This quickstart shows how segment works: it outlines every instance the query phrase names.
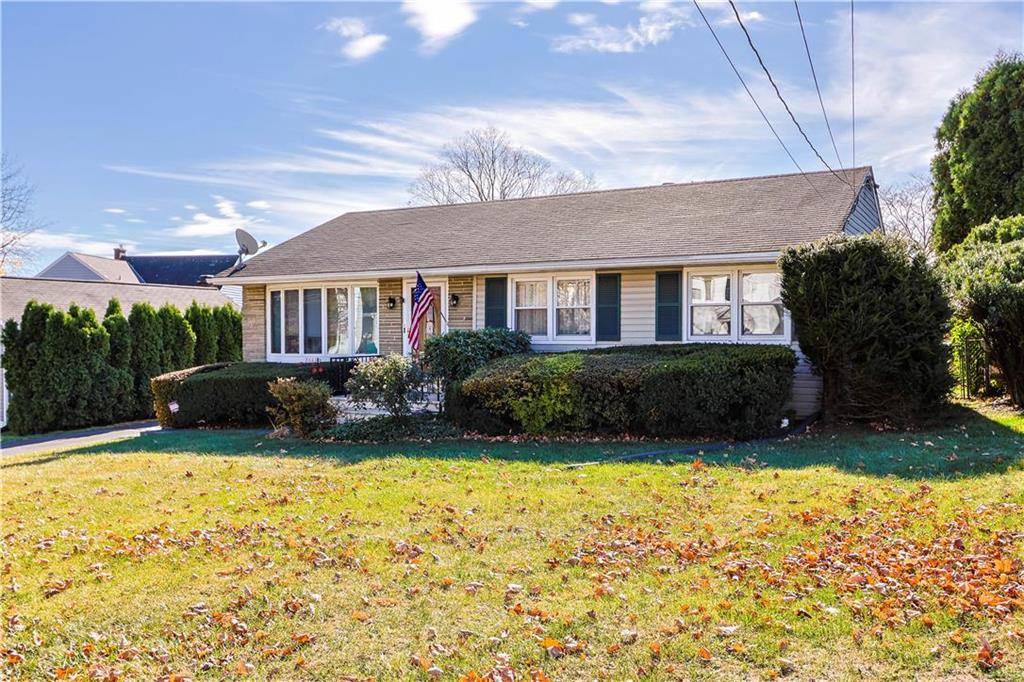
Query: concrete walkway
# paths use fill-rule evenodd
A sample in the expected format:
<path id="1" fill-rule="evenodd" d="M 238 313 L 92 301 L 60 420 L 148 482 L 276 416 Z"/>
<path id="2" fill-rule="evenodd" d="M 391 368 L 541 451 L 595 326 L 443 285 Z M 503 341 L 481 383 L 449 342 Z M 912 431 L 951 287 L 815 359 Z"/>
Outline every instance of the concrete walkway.
<path id="1" fill-rule="evenodd" d="M 80 430 L 63 432 L 18 440 L 16 445 L 7 446 L 4 437 L 0 435 L 0 456 L 4 457 L 64 450 L 137 437 L 142 433 L 159 430 L 160 426 L 156 420 L 146 420 Z"/>

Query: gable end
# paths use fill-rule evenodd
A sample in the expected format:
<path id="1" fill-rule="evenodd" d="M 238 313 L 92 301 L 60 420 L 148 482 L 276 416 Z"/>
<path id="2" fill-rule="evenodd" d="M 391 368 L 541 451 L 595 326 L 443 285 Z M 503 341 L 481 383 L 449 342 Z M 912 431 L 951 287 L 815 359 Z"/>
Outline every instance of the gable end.
<path id="1" fill-rule="evenodd" d="M 866 234 L 882 228 L 882 221 L 877 193 L 877 187 L 870 173 L 865 176 L 864 181 L 855 199 L 843 226 L 843 231 L 848 234 Z"/>

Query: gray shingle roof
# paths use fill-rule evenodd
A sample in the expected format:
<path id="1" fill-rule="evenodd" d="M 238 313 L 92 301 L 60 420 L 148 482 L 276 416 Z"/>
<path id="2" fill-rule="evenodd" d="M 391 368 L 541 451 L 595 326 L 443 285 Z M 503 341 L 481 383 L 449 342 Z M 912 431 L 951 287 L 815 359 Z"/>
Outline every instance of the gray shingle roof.
<path id="1" fill-rule="evenodd" d="M 0 322 L 12 318 L 20 319 L 25 306 L 31 300 L 51 304 L 60 309 L 67 309 L 72 304 L 91 308 L 102 318 L 110 298 L 118 298 L 126 315 L 135 302 L 149 302 L 157 308 L 169 302 L 183 311 L 195 300 L 202 304 L 217 306 L 232 302 L 214 287 L 192 287 L 72 280 L 58 280 L 29 277 L 0 277 Z"/>
<path id="2" fill-rule="evenodd" d="M 770 176 L 589 192 L 514 200 L 347 213 L 251 258 L 232 280 L 311 274 L 346 273 L 580 261 L 631 258 L 664 258 L 777 251 L 788 245 L 809 241 L 842 230 L 856 192 L 829 172 Z M 841 171 L 858 190 L 871 171 L 868 166 Z"/>

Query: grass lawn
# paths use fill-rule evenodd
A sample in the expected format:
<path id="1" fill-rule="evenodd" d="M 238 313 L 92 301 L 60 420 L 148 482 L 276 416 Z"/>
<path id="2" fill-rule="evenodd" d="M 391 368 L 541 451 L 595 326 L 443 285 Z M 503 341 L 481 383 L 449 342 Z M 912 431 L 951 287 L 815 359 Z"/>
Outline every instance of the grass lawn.
<path id="1" fill-rule="evenodd" d="M 68 453 L 1 460 L 3 653 L 0 675 L 16 679 L 430 679 L 497 679 L 509 667 L 519 679 L 745 679 L 1024 678 L 1024 416 L 958 407 L 921 432 L 820 431 L 775 444 L 742 447 L 716 453 L 577 467 L 567 464 L 666 447 L 660 444 L 523 444 L 474 442 L 344 447 L 270 441 L 253 431 L 159 433 Z"/>

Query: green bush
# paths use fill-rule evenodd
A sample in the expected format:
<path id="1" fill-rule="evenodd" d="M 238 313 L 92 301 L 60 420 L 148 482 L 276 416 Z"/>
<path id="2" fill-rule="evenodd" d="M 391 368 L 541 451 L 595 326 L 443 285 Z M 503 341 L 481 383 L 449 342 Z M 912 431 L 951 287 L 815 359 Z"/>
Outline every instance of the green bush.
<path id="1" fill-rule="evenodd" d="M 952 356 L 952 372 L 966 397 L 975 397 L 988 391 L 987 373 L 988 363 L 987 353 L 983 346 L 983 328 L 972 319 L 956 316 L 951 326 L 950 337 Z"/>
<path id="2" fill-rule="evenodd" d="M 405 440 L 428 441 L 442 440 L 460 438 L 464 433 L 449 422 L 435 415 L 424 414 L 402 419 L 397 419 L 388 415 L 384 415 L 346 421 L 336 426 L 325 434 L 327 438 L 334 441 L 366 443 L 378 443 Z"/>
<path id="3" fill-rule="evenodd" d="M 226 304 L 213 309 L 214 324 L 217 332 L 217 362 L 233 362 L 242 360 L 242 314 L 230 304 Z"/>
<path id="4" fill-rule="evenodd" d="M 132 370 L 134 379 L 137 416 L 148 417 L 153 415 L 153 398 L 150 386 L 150 379 L 161 374 L 161 360 L 163 352 L 162 326 L 156 310 L 148 303 L 135 303 L 132 307 L 129 316 L 129 324 L 132 334 Z"/>
<path id="5" fill-rule="evenodd" d="M 269 424 L 268 408 L 278 404 L 269 389 L 269 384 L 281 377 L 310 378 L 309 367 L 285 363 L 217 363 L 169 373 L 155 377 L 151 382 L 156 404 L 156 412 L 162 426 L 177 428 L 197 426 L 261 426 Z"/>
<path id="6" fill-rule="evenodd" d="M 30 301 L 24 309 L 20 324 L 11 318 L 5 322 L 2 341 L 4 349 L 3 362 L 7 387 L 10 394 L 8 409 L 8 428 L 14 433 L 31 433 L 44 430 L 46 425 L 56 419 L 53 415 L 54 405 L 47 397 L 48 374 L 55 369 L 38 360 L 42 357 L 42 349 L 46 334 L 47 319 L 55 311 L 52 305 Z"/>
<path id="7" fill-rule="evenodd" d="M 423 380 L 422 374 L 418 367 L 407 358 L 396 354 L 359 363 L 353 369 L 346 386 L 350 398 L 357 406 L 370 404 L 387 411 L 389 415 L 397 419 L 403 419 L 411 415 L 411 402 L 417 391 L 422 390 Z"/>
<path id="8" fill-rule="evenodd" d="M 269 390 L 277 403 L 268 407 L 268 413 L 275 428 L 287 427 L 294 435 L 305 438 L 316 436 L 336 425 L 337 409 L 331 401 L 331 389 L 326 383 L 317 381 L 299 381 L 291 377 L 278 379 L 270 383 Z"/>
<path id="9" fill-rule="evenodd" d="M 1017 406 L 1024 406 L 1024 239 L 995 243 L 986 242 L 972 232 L 965 243 L 949 254 L 951 258 L 944 260 L 944 274 L 949 288 L 960 315 L 977 323 L 981 328 L 985 347 L 993 364 L 998 368 L 1011 399 Z M 974 229 L 988 231 L 988 226 L 984 225 Z"/>
<path id="10" fill-rule="evenodd" d="M 776 430 L 791 389 L 796 357 L 790 349 L 779 346 L 707 344 L 638 347 L 555 354 L 520 355 L 493 361 L 454 387 L 449 403 L 450 417 L 467 428 L 487 432 L 517 429 L 536 434 L 586 430 L 643 433 L 660 436 L 719 436 L 744 438 Z"/>
<path id="11" fill-rule="evenodd" d="M 194 363 L 198 365 L 212 364 L 218 361 L 218 350 L 219 332 L 212 307 L 193 301 L 185 313 L 185 317 L 193 331 L 195 335 Z"/>
<path id="12" fill-rule="evenodd" d="M 929 412 L 946 399 L 952 383 L 944 338 L 951 311 L 938 274 L 921 254 L 913 254 L 903 240 L 879 234 L 860 237 L 836 235 L 802 246 L 788 248 L 779 259 L 782 276 L 782 299 L 791 314 L 799 346 L 823 381 L 823 410 L 827 416 L 854 419 L 888 419 L 900 421 Z"/>
<path id="13" fill-rule="evenodd" d="M 113 421 L 122 421 L 132 419 L 137 412 L 132 365 L 132 337 L 129 321 L 123 314 L 119 301 L 111 298 L 103 322 L 110 338 L 109 369 L 109 386 L 105 400 L 111 404 L 111 417 Z"/>
<path id="14" fill-rule="evenodd" d="M 164 373 L 193 366 L 196 337 L 190 325 L 178 308 L 170 304 L 166 304 L 159 309 L 158 314 L 161 326 L 162 345 L 161 356 L 161 372 Z"/>
<path id="15" fill-rule="evenodd" d="M 452 384 L 463 380 L 491 360 L 501 357 L 530 352 L 530 340 L 528 335 L 520 331 L 495 328 L 487 328 L 473 331 L 455 330 L 427 339 L 422 356 L 423 367 L 441 382 L 442 387 L 447 388 Z"/>

